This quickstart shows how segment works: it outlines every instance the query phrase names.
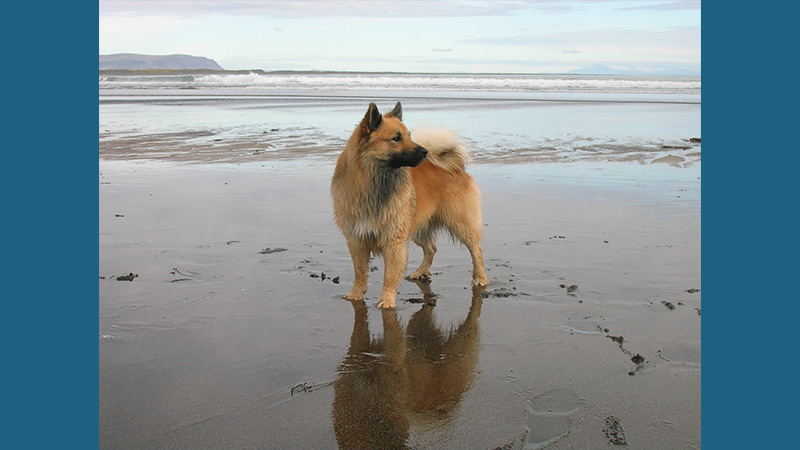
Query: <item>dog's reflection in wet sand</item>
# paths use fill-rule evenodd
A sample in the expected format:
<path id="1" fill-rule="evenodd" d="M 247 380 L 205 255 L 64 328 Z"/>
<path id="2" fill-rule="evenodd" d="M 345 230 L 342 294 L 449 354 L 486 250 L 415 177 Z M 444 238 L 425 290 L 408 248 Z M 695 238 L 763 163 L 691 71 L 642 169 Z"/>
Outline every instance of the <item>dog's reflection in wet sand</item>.
<path id="1" fill-rule="evenodd" d="M 482 287 L 473 288 L 472 299 L 468 314 L 461 324 L 440 329 L 435 322 L 434 306 L 430 302 L 433 297 L 428 283 L 419 282 L 426 302 L 413 314 L 404 330 L 400 324 L 395 309 L 382 309 L 383 337 L 372 339 L 367 321 L 368 309 L 363 301 L 353 301 L 354 325 L 347 356 L 343 359 L 334 385 L 333 420 L 336 437 L 340 449 L 385 449 L 406 448 L 411 421 L 430 423 L 447 418 L 458 404 L 463 394 L 471 387 L 478 358 L 479 329 L 478 324 L 482 301 Z"/>

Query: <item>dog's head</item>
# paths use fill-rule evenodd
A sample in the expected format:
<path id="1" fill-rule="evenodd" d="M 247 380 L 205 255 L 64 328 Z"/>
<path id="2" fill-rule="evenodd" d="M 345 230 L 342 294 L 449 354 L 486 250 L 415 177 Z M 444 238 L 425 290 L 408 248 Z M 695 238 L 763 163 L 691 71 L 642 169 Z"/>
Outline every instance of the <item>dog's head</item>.
<path id="1" fill-rule="evenodd" d="M 413 167 L 419 165 L 425 158 L 428 152 L 425 148 L 413 141 L 408 130 L 402 121 L 402 108 L 399 101 L 393 110 L 382 115 L 374 103 L 370 103 L 367 113 L 357 128 L 356 133 L 360 133 L 360 149 L 365 157 L 375 159 L 392 168 L 407 166 Z"/>

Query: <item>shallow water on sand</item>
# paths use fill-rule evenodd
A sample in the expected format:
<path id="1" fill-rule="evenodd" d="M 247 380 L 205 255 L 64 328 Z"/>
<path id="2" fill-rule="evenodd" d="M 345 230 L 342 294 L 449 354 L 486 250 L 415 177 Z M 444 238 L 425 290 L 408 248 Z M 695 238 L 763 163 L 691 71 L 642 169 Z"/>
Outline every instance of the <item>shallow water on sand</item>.
<path id="1" fill-rule="evenodd" d="M 580 97 L 574 100 L 562 93 L 554 100 L 544 98 L 526 99 L 522 94 L 512 98 L 452 98 L 409 97 L 408 92 L 377 100 L 358 96 L 336 97 L 246 96 L 174 95 L 160 93 L 155 97 L 122 95 L 101 97 L 99 130 L 100 156 L 106 159 L 151 159 L 201 162 L 254 163 L 311 156 L 326 162 L 336 157 L 371 101 L 377 101 L 381 111 L 389 111 L 399 99 L 403 102 L 405 122 L 412 130 L 431 125 L 453 128 L 468 144 L 477 162 L 505 163 L 595 161 L 659 161 L 678 166 L 687 166 L 700 161 L 700 102 L 671 102 L 669 95 L 662 101 L 633 98 L 593 100 Z"/>

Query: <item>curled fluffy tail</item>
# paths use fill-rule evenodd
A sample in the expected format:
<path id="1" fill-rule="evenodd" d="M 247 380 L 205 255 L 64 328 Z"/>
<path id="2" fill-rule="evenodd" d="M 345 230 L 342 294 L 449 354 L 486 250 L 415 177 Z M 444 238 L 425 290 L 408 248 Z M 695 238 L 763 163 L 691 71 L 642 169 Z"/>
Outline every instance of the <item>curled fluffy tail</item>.
<path id="1" fill-rule="evenodd" d="M 418 130 L 415 130 L 412 135 L 413 140 L 427 149 L 428 153 L 427 160 L 437 166 L 447 170 L 465 170 L 466 165 L 470 164 L 472 160 L 468 150 L 466 144 L 457 137 L 456 133 L 448 129 L 433 127 L 429 127 Z"/>

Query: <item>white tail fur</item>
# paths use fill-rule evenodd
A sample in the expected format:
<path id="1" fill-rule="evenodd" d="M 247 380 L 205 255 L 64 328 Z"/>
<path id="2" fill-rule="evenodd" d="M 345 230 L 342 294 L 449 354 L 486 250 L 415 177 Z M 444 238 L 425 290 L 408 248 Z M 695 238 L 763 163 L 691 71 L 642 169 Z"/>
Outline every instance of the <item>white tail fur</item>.
<path id="1" fill-rule="evenodd" d="M 456 133 L 451 130 L 437 127 L 428 127 L 419 130 L 415 130 L 412 135 L 413 140 L 427 149 L 428 153 L 427 160 L 437 166 L 447 170 L 465 170 L 466 165 L 471 164 L 472 160 L 468 150 L 466 144 L 458 138 Z"/>

